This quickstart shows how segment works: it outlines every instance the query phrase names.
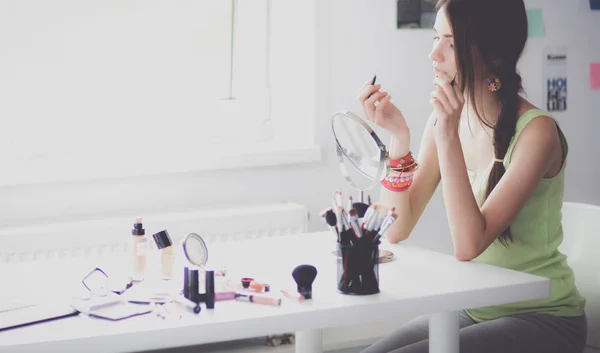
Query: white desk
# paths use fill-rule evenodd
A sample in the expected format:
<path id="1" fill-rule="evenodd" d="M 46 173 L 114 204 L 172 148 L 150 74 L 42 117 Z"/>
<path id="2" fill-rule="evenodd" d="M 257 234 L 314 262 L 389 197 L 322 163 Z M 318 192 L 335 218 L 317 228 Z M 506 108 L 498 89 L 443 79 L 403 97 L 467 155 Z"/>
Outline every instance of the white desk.
<path id="1" fill-rule="evenodd" d="M 0 333 L 0 352 L 103 352 L 133 352 L 232 340 L 284 332 L 296 332 L 296 353 L 321 353 L 321 328 L 366 323 L 397 315 L 431 314 L 430 353 L 458 353 L 458 319 L 456 311 L 473 307 L 499 304 L 547 297 L 550 292 L 550 283 L 547 279 L 472 262 L 459 262 L 451 256 L 405 245 L 383 243 L 380 247 L 392 250 L 397 258 L 393 262 L 380 264 L 380 294 L 365 296 L 354 296 L 339 294 L 336 289 L 336 257 L 330 253 L 335 247 L 333 236 L 328 231 L 291 236 L 252 240 L 209 247 L 209 264 L 216 259 L 227 260 L 231 277 L 247 275 L 268 282 L 275 288 L 296 288 L 290 273 L 295 266 L 305 263 L 317 266 L 318 274 L 313 286 L 313 299 L 300 303 L 285 299 L 281 307 L 276 307 L 233 301 L 217 302 L 214 310 L 203 309 L 200 314 L 175 321 L 158 319 L 152 314 L 116 322 L 111 322 L 87 317 L 83 315 L 8 331 Z"/>

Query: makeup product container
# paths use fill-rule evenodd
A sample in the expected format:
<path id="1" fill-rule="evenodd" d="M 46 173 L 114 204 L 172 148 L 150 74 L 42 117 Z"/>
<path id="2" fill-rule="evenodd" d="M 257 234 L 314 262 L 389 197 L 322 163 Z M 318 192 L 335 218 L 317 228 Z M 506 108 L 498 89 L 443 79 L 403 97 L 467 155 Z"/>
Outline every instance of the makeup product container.
<path id="1" fill-rule="evenodd" d="M 205 270 L 205 289 L 204 300 L 206 304 L 206 309 L 214 309 L 215 305 L 215 291 L 214 270 Z"/>
<path id="2" fill-rule="evenodd" d="M 131 232 L 132 236 L 132 244 L 133 270 L 132 279 L 137 282 L 143 281 L 145 275 L 147 264 L 147 237 L 145 234 L 145 230 L 143 227 L 142 220 L 141 218 L 137 218 L 135 223 Z"/>
<path id="3" fill-rule="evenodd" d="M 186 267 L 184 275 L 184 297 L 196 303 L 200 302 L 199 283 L 199 273 L 198 269 L 195 269 Z"/>
<path id="4" fill-rule="evenodd" d="M 161 253 L 161 274 L 163 279 L 171 279 L 173 275 L 174 251 L 173 244 L 169 235 L 166 229 L 164 229 L 152 235 L 158 248 Z"/>
<path id="5" fill-rule="evenodd" d="M 239 301 L 243 301 L 252 303 L 268 305 L 275 306 L 280 306 L 282 301 L 281 298 L 272 297 L 249 293 L 241 292 L 237 291 L 235 295 L 235 300 Z"/>

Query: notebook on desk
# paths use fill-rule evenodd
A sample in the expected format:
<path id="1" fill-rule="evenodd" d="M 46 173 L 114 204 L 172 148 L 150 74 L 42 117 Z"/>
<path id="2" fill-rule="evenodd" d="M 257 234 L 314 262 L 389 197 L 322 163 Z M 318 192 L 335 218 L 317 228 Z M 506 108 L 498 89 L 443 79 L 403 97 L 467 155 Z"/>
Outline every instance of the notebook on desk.
<path id="1" fill-rule="evenodd" d="M 0 331 L 21 327 L 44 322 L 77 315 L 80 313 L 69 305 L 62 304 L 58 305 L 37 304 L 39 305 L 31 305 L 8 311 L 0 312 Z"/>

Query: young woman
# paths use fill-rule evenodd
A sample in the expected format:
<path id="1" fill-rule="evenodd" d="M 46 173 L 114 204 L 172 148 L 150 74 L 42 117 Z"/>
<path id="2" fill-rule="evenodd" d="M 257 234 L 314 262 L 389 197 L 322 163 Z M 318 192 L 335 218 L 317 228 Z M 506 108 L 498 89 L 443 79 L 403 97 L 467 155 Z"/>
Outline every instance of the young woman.
<path id="1" fill-rule="evenodd" d="M 367 81 L 359 94 L 359 100 L 368 119 L 391 134 L 390 157 L 395 171 L 382 182 L 382 202 L 395 207 L 398 219 L 385 235 L 390 242 L 400 242 L 408 237 L 441 180 L 443 197 L 456 258 L 461 261 L 477 261 L 551 278 L 551 296 L 545 299 L 467 310 L 460 313 L 460 352 L 513 353 L 579 353 L 583 351 L 587 332 L 587 323 L 584 311 L 585 301 L 574 284 L 574 275 L 564 255 L 556 249 L 562 241 L 561 214 L 567 153 L 567 142 L 555 119 L 520 96 L 521 80 L 516 68 L 528 36 L 526 9 L 522 0 L 438 0 L 434 42 L 430 56 L 435 77 L 430 100 L 433 110 L 426 124 L 417 160 L 410 152 L 410 132 L 401 111 L 391 103 L 391 95 Z M 419 317 L 367 348 L 363 353 L 412 353 L 428 351 L 428 322 L 426 317 Z"/>

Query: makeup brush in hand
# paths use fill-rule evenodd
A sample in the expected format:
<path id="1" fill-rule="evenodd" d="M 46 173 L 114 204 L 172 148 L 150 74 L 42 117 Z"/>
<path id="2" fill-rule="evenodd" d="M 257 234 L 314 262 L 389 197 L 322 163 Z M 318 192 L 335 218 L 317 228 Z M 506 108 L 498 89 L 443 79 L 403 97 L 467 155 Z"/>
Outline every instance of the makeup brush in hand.
<path id="1" fill-rule="evenodd" d="M 292 272 L 292 276 L 297 284 L 297 289 L 300 294 L 304 296 L 305 299 L 312 299 L 312 284 L 317 275 L 317 271 L 316 267 L 306 264 L 297 266 Z"/>

